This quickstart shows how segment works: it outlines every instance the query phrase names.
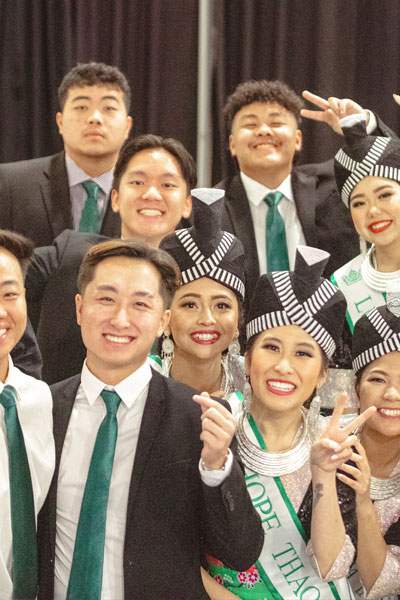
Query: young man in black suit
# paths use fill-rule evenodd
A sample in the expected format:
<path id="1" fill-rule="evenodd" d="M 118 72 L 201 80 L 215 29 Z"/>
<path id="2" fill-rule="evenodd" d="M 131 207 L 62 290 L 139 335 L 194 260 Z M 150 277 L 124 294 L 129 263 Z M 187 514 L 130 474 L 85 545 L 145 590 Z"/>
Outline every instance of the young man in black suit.
<path id="1" fill-rule="evenodd" d="M 168 323 L 170 302 L 180 281 L 179 269 L 167 253 L 130 240 L 111 240 L 92 247 L 84 259 L 79 274 L 76 312 L 87 354 L 81 374 L 53 386 L 56 469 L 49 495 L 39 518 L 39 600 L 123 599 L 130 600 L 193 600 L 208 597 L 202 583 L 199 566 L 206 550 L 239 571 L 248 567 L 258 558 L 263 541 L 261 525 L 247 492 L 242 471 L 229 448 L 235 429 L 234 419 L 225 406 L 207 395 L 193 397 L 194 389 L 152 371 L 146 359 L 155 336 L 160 335 Z"/>
<path id="2" fill-rule="evenodd" d="M 302 145 L 302 133 L 299 127 L 300 117 L 303 101 L 291 88 L 279 81 L 260 80 L 241 83 L 227 100 L 224 109 L 227 127 L 230 133 L 229 140 L 230 151 L 239 166 L 239 174 L 221 181 L 216 187 L 226 189 L 224 217 L 222 228 L 235 234 L 244 245 L 246 260 L 246 291 L 250 298 L 259 275 L 275 268 L 269 269 L 268 244 L 268 214 L 271 210 L 267 203 L 266 196 L 278 192 L 281 197 L 277 209 L 282 220 L 289 267 L 292 269 L 297 245 L 304 244 L 320 248 L 329 252 L 331 257 L 326 269 L 326 276 L 359 253 L 359 242 L 348 212 L 341 201 L 335 185 L 332 161 L 312 165 L 294 166 L 294 160 Z M 385 126 L 378 121 L 379 130 L 386 134 Z"/>
<path id="3" fill-rule="evenodd" d="M 85 64 L 79 64 L 66 74 L 58 90 L 60 110 L 56 116 L 57 125 L 64 142 L 64 151 L 52 156 L 0 165 L 0 227 L 17 231 L 29 237 L 39 246 L 51 244 L 56 236 L 67 228 L 112 236 L 119 235 L 119 221 L 111 209 L 109 200 L 114 168 L 119 151 L 131 128 L 131 118 L 128 114 L 130 103 L 130 88 L 124 75 L 114 66 L 93 62 Z"/>
<path id="4" fill-rule="evenodd" d="M 191 211 L 190 190 L 195 187 L 197 178 L 195 162 L 183 145 L 177 140 L 147 134 L 130 140 L 123 146 L 115 168 L 112 195 L 112 208 L 121 218 L 122 237 L 140 239 L 157 248 L 162 238 L 174 231 L 182 217 L 188 217 Z M 79 372 L 85 355 L 85 351 L 74 315 L 74 297 L 77 291 L 76 284 L 79 267 L 85 253 L 90 246 L 107 238 L 94 234 L 87 234 L 67 230 L 56 238 L 53 245 L 36 249 L 34 260 L 27 274 L 26 285 L 29 315 L 37 331 L 37 337 L 43 360 L 43 378 L 49 385 Z"/>

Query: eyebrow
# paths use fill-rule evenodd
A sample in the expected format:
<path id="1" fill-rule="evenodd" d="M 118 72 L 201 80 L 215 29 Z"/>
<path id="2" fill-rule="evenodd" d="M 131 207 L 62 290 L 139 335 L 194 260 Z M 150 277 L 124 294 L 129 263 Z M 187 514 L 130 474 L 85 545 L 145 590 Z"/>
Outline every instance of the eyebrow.
<path id="1" fill-rule="evenodd" d="M 135 170 L 130 170 L 126 173 L 128 177 L 133 176 L 147 176 L 152 175 L 152 174 L 151 170 L 145 171 L 138 169 L 133 169 Z M 156 176 L 159 177 L 170 178 L 174 178 L 178 179 L 180 176 L 176 173 L 165 172 L 160 175 Z"/>
<path id="2" fill-rule="evenodd" d="M 393 186 L 389 183 L 387 183 L 378 187 L 373 190 L 373 193 L 377 193 L 388 187 L 392 189 L 393 189 Z M 363 193 L 359 193 L 357 194 L 356 194 L 350 198 L 351 201 L 355 199 L 356 198 L 363 197 L 367 194 Z"/>
<path id="3" fill-rule="evenodd" d="M 101 284 L 96 287 L 96 291 L 108 291 L 113 292 L 117 294 L 119 291 L 115 286 L 107 284 Z M 135 291 L 132 295 L 134 296 L 145 297 L 154 299 L 154 295 L 151 293 L 147 291 L 137 290 L 139 291 Z"/>
<path id="4" fill-rule="evenodd" d="M 200 298 L 202 297 L 201 294 L 190 292 L 189 292 L 180 297 L 180 300 L 190 297 L 195 298 Z M 216 295 L 213 295 L 212 294 L 211 299 L 215 300 L 216 299 L 228 299 L 229 301 L 229 296 L 224 294 L 220 294 Z"/>
<path id="5" fill-rule="evenodd" d="M 6 280 L 0 283 L 0 287 L 4 287 L 10 285 L 18 285 L 18 280 L 14 279 L 8 279 L 10 280 Z"/>
<path id="6" fill-rule="evenodd" d="M 387 372 L 383 370 L 379 369 L 372 369 L 369 373 L 368 375 L 375 374 L 373 375 L 380 374 L 387 376 Z"/>
<path id="7" fill-rule="evenodd" d="M 71 102 L 81 101 L 84 100 L 90 101 L 93 99 L 89 96 L 80 95 L 72 99 Z M 106 95 L 101 97 L 101 101 L 108 100 L 113 100 L 119 103 L 119 98 L 113 95 Z"/>
<path id="8" fill-rule="evenodd" d="M 263 342 L 272 341 L 272 342 L 276 342 L 281 344 L 283 343 L 281 339 L 267 335 L 263 338 Z M 312 343 L 308 342 L 298 342 L 297 344 L 296 342 L 296 347 L 303 346 L 301 347 L 306 347 L 314 350 L 316 348 L 315 347 Z"/>

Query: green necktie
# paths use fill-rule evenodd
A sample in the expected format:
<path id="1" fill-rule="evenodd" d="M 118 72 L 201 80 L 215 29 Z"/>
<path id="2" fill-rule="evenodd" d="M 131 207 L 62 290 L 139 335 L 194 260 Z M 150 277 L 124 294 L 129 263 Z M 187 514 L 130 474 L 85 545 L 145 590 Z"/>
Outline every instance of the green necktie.
<path id="1" fill-rule="evenodd" d="M 0 395 L 0 402 L 4 408 L 4 416 L 7 434 L 9 458 L 10 500 L 11 508 L 12 541 L 12 569 L 13 591 L 12 597 L 16 599 L 35 599 L 37 594 L 38 578 L 36 530 L 34 503 L 31 476 L 22 429 L 19 421 L 15 397 L 15 389 L 7 384 Z"/>
<path id="2" fill-rule="evenodd" d="M 278 209 L 278 205 L 283 196 L 281 192 L 268 193 L 264 200 L 268 205 L 268 212 L 266 222 L 266 240 L 267 262 L 267 272 L 289 270 L 289 264 L 284 221 Z"/>
<path id="3" fill-rule="evenodd" d="M 94 181 L 88 180 L 90 181 L 83 182 L 82 185 L 86 192 L 87 196 L 82 212 L 79 227 L 79 232 L 99 233 L 100 227 L 100 216 L 98 208 L 97 200 L 100 187 Z"/>
<path id="4" fill-rule="evenodd" d="M 109 491 L 118 431 L 117 412 L 121 399 L 115 391 L 103 390 L 101 394 L 107 409 L 107 413 L 99 427 L 92 456 L 83 497 L 77 530 L 67 596 L 67 600 L 100 600 L 101 596 L 104 554 L 106 519 Z"/>

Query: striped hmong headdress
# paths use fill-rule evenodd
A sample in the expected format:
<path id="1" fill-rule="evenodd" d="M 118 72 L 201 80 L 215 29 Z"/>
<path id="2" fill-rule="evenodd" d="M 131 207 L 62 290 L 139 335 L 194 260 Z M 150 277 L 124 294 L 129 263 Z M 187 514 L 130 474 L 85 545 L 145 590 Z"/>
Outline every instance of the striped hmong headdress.
<path id="1" fill-rule="evenodd" d="M 263 331 L 276 327 L 294 324 L 299 326 L 312 336 L 329 358 L 333 355 L 337 343 L 341 336 L 345 314 L 346 304 L 343 294 L 329 281 L 321 277 L 324 268 L 329 258 L 329 254 L 321 250 L 300 245 L 297 249 L 295 268 L 292 272 L 287 271 L 275 272 L 261 276 L 257 284 L 249 309 L 247 328 L 247 340 Z"/>
<path id="2" fill-rule="evenodd" d="M 244 281 L 244 252 L 241 242 L 232 234 L 221 230 L 220 226 L 224 204 L 224 190 L 218 189 L 199 188 L 192 191 L 194 226 L 187 229 L 178 230 L 164 238 L 159 246 L 171 255 L 181 268 L 183 285 L 206 276 L 233 290 L 243 300 L 245 290 Z"/>
<path id="3" fill-rule="evenodd" d="M 345 136 L 347 145 L 337 152 L 334 165 L 336 182 L 343 201 L 349 207 L 350 196 L 355 186 L 364 178 L 368 176 L 379 176 L 400 182 L 400 141 L 388 137 L 372 136 L 367 135 L 365 121 L 359 121 L 349 127 L 343 127 L 343 132 Z"/>
<path id="4" fill-rule="evenodd" d="M 400 304 L 399 293 L 394 293 L 388 292 L 387 297 L 387 305 L 376 308 L 363 315 L 356 323 L 354 328 L 352 344 L 352 349 L 353 369 L 356 375 L 366 366 L 375 360 L 391 352 L 397 351 L 400 352 Z M 400 357 L 399 359 L 399 369 L 400 367 Z"/>

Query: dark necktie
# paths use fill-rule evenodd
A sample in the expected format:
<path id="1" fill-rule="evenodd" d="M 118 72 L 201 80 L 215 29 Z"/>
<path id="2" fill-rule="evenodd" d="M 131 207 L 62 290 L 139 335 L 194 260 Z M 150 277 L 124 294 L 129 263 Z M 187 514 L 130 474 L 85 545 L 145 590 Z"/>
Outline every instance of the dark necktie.
<path id="1" fill-rule="evenodd" d="M 268 193 L 264 200 L 269 205 L 266 222 L 266 240 L 267 262 L 267 272 L 289 270 L 289 263 L 285 229 L 285 223 L 278 209 L 278 205 L 283 196 L 281 192 Z"/>
<path id="2" fill-rule="evenodd" d="M 37 556 L 36 530 L 33 491 L 30 471 L 23 434 L 19 421 L 15 397 L 15 389 L 7 384 L 0 395 L 0 402 L 4 408 L 4 416 L 7 434 L 9 458 L 10 500 L 11 508 L 12 541 L 12 569 L 13 591 L 12 597 L 16 599 L 35 599 L 37 594 L 38 577 Z"/>
<path id="3" fill-rule="evenodd" d="M 87 196 L 82 212 L 79 227 L 79 232 L 98 233 L 100 229 L 100 217 L 97 200 L 100 187 L 94 181 L 88 180 L 90 181 L 83 182 L 82 185 L 86 192 Z"/>
<path id="4" fill-rule="evenodd" d="M 113 466 L 118 431 L 117 412 L 121 399 L 115 391 L 103 390 L 101 396 L 106 406 L 107 412 L 98 430 L 83 497 L 77 530 L 67 596 L 67 600 L 100 600 L 101 596 L 105 540 L 106 518 L 110 484 Z"/>

